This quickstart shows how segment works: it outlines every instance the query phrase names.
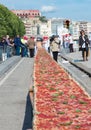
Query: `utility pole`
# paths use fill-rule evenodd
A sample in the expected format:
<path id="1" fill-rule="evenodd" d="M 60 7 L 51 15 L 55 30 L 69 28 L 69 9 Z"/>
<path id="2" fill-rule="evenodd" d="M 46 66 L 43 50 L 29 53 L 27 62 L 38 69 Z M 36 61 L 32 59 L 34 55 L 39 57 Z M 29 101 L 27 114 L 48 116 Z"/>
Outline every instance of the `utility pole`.
<path id="1" fill-rule="evenodd" d="M 58 35 L 58 25 L 56 25 L 56 35 Z"/>

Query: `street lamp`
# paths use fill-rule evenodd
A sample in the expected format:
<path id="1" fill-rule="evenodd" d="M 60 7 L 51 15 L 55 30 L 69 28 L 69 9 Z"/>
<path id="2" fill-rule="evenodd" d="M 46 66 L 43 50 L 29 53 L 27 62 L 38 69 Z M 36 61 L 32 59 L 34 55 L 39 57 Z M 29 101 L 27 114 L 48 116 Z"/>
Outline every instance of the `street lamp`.
<path id="1" fill-rule="evenodd" d="M 37 35 L 40 35 L 40 27 L 41 26 L 37 25 Z"/>
<path id="2" fill-rule="evenodd" d="M 58 35 L 58 25 L 56 25 L 56 35 Z"/>

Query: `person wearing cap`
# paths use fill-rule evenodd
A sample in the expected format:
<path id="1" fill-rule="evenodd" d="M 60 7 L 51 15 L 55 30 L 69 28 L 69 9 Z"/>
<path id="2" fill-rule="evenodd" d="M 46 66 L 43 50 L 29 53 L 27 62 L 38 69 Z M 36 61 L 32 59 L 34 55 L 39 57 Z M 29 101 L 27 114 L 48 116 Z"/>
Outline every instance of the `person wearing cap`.
<path id="1" fill-rule="evenodd" d="M 41 37 L 37 37 L 36 42 L 36 49 L 44 47 L 43 46 L 43 39 Z"/>
<path id="2" fill-rule="evenodd" d="M 60 42 L 58 38 L 58 35 L 55 35 L 53 40 L 50 45 L 51 50 L 53 55 L 53 59 L 57 62 L 58 57 L 58 53 L 60 49 Z"/>
<path id="3" fill-rule="evenodd" d="M 79 41 L 79 45 L 82 51 L 82 53 L 83 61 L 87 61 L 88 60 L 89 46 L 90 42 L 87 35 L 86 35 L 84 30 L 81 30 L 80 32 Z"/>

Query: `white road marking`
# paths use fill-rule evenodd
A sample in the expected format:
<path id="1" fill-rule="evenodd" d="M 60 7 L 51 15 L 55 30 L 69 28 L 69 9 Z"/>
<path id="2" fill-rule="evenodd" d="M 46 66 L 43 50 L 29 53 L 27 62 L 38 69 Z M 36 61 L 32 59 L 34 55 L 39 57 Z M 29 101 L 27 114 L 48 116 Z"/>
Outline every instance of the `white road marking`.
<path id="1" fill-rule="evenodd" d="M 18 64 L 8 73 L 7 74 L 0 82 L 0 87 L 6 80 L 14 71 L 21 63 L 21 61 L 22 63 L 24 59 L 20 60 Z"/>

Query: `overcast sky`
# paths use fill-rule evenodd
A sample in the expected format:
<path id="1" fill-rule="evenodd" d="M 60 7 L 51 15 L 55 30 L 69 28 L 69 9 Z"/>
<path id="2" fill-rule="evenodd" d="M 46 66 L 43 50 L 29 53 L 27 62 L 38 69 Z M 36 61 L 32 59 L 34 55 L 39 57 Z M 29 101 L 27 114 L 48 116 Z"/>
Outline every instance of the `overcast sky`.
<path id="1" fill-rule="evenodd" d="M 0 0 L 0 4 L 2 4 L 6 6 L 10 9 L 37 9 L 41 11 L 42 15 L 46 16 L 48 18 L 54 17 L 59 18 L 57 17 L 64 18 L 68 18 L 72 20 L 76 20 L 80 21 L 83 20 L 87 21 L 91 21 L 91 0 Z"/>

